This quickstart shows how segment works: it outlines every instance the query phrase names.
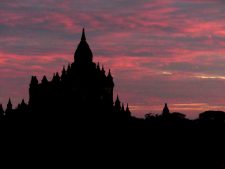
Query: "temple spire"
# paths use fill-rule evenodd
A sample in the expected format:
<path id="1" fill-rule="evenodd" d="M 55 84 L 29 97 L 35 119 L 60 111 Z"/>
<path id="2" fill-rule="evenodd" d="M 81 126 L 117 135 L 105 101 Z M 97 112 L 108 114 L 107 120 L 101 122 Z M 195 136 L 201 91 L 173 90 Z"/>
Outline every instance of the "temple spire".
<path id="1" fill-rule="evenodd" d="M 10 110 L 12 110 L 12 105 L 10 97 L 7 104 L 7 108 L 8 112 Z"/>
<path id="2" fill-rule="evenodd" d="M 170 113 L 167 103 L 165 103 L 165 105 L 163 109 L 162 115 L 165 116 L 169 115 Z"/>
<path id="3" fill-rule="evenodd" d="M 76 63 L 79 63 L 79 65 L 89 64 L 92 63 L 93 55 L 91 50 L 86 40 L 85 31 L 83 27 L 83 29 L 81 39 L 80 43 L 79 43 L 77 48 L 74 54 L 74 59 Z"/>
<path id="4" fill-rule="evenodd" d="M 82 33 L 81 41 L 86 41 L 85 31 L 84 27 Z"/>

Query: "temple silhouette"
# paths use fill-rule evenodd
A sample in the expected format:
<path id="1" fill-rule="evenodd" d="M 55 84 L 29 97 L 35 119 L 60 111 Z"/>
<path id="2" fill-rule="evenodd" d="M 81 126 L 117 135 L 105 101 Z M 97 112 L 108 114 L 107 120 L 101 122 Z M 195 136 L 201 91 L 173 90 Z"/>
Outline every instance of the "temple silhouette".
<path id="1" fill-rule="evenodd" d="M 99 146 L 104 149 L 100 162 L 101 164 L 105 156 L 112 163 L 122 162 L 114 159 L 120 155 L 123 163 L 133 165 L 133 161 L 137 160 L 137 156 L 132 160 L 136 153 L 141 159 L 139 165 L 144 164 L 152 168 L 205 168 L 216 169 L 224 168 L 225 164 L 225 157 L 223 153 L 225 152 L 225 140 L 223 136 L 225 129 L 225 113 L 221 111 L 207 111 L 199 114 L 199 118 L 192 120 L 185 118 L 185 115 L 179 112 L 172 112 L 169 108 L 169 104 L 165 103 L 163 108 L 161 114 L 146 114 L 144 118 L 133 117 L 130 111 L 127 103 L 126 108 L 117 95 L 114 102 L 114 82 L 110 69 L 106 72 L 102 66 L 93 62 L 93 54 L 87 42 L 84 29 L 83 30 L 81 39 L 74 54 L 74 61 L 66 67 L 64 67 L 60 73 L 56 72 L 50 80 L 45 76 L 39 82 L 36 76 L 32 76 L 29 88 L 29 100 L 27 104 L 23 99 L 14 110 L 10 98 L 5 111 L 0 103 L 0 129 L 3 140 L 7 137 L 16 142 L 22 137 L 22 146 L 33 136 L 36 146 L 40 144 L 40 149 L 50 146 L 45 142 L 56 143 L 52 152 L 58 151 L 60 147 L 70 149 L 74 148 L 72 152 L 77 152 L 77 147 L 83 146 L 81 152 L 77 155 L 94 153 L 90 158 L 84 157 L 87 162 L 99 153 Z M 192 154 L 188 157 L 189 163 L 183 157 L 188 154 Z M 106 155 L 117 154 L 112 158 Z M 125 157 L 129 157 L 129 161 L 125 162 Z M 120 154 L 122 149 L 125 153 Z M 60 153 L 64 155 L 68 153 Z"/>
<path id="2" fill-rule="evenodd" d="M 45 75 L 40 82 L 38 80 L 36 76 L 32 76 L 29 89 L 29 101 L 27 105 L 23 100 L 14 111 L 12 108 L 12 104 L 10 98 L 4 113 L 2 106 L 0 106 L 0 113 L 2 117 L 11 118 L 12 114 L 16 117 L 15 112 L 32 112 L 32 116 L 35 118 L 48 119 L 76 118 L 77 119 L 94 120 L 98 119 L 98 121 L 109 119 L 129 118 L 132 115 L 127 104 L 126 110 L 120 101 L 118 95 L 114 105 L 113 96 L 114 82 L 110 70 L 106 72 L 102 66 L 93 62 L 93 54 L 86 40 L 85 31 L 83 28 L 81 39 L 74 54 L 74 62 L 63 68 L 61 73 L 55 72 L 51 80 L 48 80 Z"/>

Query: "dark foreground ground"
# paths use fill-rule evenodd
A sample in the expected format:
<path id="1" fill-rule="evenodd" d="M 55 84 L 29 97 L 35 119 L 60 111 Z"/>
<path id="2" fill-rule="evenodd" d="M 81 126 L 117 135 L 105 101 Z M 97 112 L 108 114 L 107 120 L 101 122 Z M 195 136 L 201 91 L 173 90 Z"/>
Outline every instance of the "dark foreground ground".
<path id="1" fill-rule="evenodd" d="M 19 162 L 15 164 L 27 165 L 31 163 L 32 168 L 35 166 L 43 167 L 72 168 L 114 168 L 143 168 L 162 169 L 160 168 L 201 169 L 207 168 L 214 169 L 220 169 L 225 168 L 225 140 L 224 136 L 225 130 L 225 125 L 222 123 L 206 122 L 182 121 L 155 120 L 149 121 L 137 119 L 121 120 L 112 119 L 107 121 L 88 119 L 76 120 L 68 118 L 59 118 L 55 119 L 45 119 L 20 121 L 8 120 L 2 121 L 1 125 L 1 132 L 2 150 L 6 159 L 12 159 L 8 165 L 13 164 L 16 157 Z"/>

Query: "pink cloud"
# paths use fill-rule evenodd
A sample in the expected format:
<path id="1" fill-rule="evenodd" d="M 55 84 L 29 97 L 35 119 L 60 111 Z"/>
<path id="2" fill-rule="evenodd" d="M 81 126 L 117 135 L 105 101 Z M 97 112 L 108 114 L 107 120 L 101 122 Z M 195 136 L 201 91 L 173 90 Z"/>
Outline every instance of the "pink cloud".
<path id="1" fill-rule="evenodd" d="M 221 1 L 182 1 L 175 0 L 159 1 L 154 0 L 150 2 L 142 1 L 130 1 L 126 4 L 115 2 L 106 3 L 102 0 L 86 1 L 72 1 L 58 2 L 50 0 L 41 3 L 37 0 L 32 0 L 26 3 L 22 0 L 15 3 L 3 2 L 0 8 L 0 27 L 2 34 L 0 42 L 0 101 L 6 102 L 9 96 L 14 98 L 14 104 L 22 98 L 28 96 L 27 89 L 31 75 L 37 75 L 39 79 L 44 75 L 51 77 L 54 72 L 61 71 L 63 65 L 73 61 L 73 53 L 79 40 L 82 26 L 87 28 L 87 38 L 94 54 L 94 60 L 104 65 L 106 69 L 111 69 L 116 83 L 115 92 L 119 94 L 122 100 L 129 103 L 135 115 L 142 116 L 149 111 L 156 113 L 161 112 L 164 102 L 169 102 L 172 110 L 184 112 L 191 116 L 195 116 L 201 111 L 208 109 L 218 109 L 225 110 L 223 106 L 225 104 L 221 93 L 225 93 L 223 88 L 224 80 L 217 77 L 224 77 L 223 67 L 225 52 L 225 34 L 224 9 Z M 199 78 L 204 76 L 209 78 Z"/>

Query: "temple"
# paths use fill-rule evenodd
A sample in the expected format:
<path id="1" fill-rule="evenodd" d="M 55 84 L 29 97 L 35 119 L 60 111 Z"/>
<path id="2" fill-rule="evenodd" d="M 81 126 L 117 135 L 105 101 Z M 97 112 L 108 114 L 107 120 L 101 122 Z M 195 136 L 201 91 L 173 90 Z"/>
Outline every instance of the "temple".
<path id="1" fill-rule="evenodd" d="M 162 114 L 163 116 L 167 116 L 171 114 L 170 113 L 169 109 L 167 105 L 167 103 L 165 103 L 165 105 L 163 109 Z"/>
<path id="2" fill-rule="evenodd" d="M 93 62 L 93 55 L 91 50 L 86 40 L 85 31 L 83 28 L 81 39 L 74 54 L 74 62 L 68 65 L 66 69 L 64 66 L 60 75 L 57 71 L 53 76 L 52 80 L 48 80 L 45 75 L 39 83 L 37 77 L 32 75 L 29 91 L 29 106 L 32 111 L 38 113 L 48 112 L 48 115 L 55 116 L 62 116 L 62 114 L 66 114 L 81 117 L 100 117 L 102 118 L 114 116 L 118 113 L 123 112 L 124 115 L 130 116 L 128 105 L 126 111 L 122 109 L 118 96 L 115 106 L 113 100 L 113 93 L 114 85 L 113 78 L 110 71 L 105 72 L 104 67 L 100 67 L 100 65 Z"/>

